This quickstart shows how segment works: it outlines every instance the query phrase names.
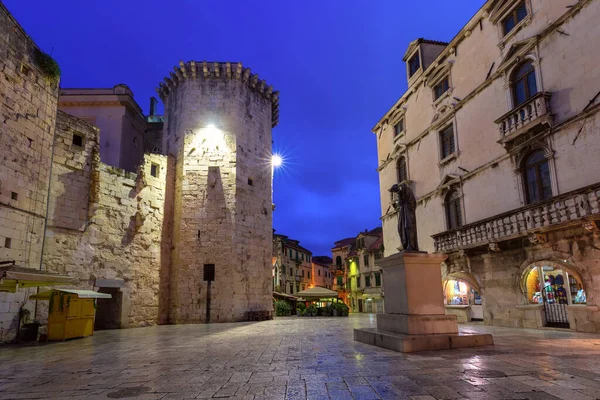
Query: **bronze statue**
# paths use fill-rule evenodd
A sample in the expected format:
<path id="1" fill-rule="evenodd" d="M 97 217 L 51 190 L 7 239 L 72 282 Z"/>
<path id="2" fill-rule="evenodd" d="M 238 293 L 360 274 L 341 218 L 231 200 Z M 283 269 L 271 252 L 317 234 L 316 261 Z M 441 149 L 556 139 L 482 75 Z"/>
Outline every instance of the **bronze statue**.
<path id="1" fill-rule="evenodd" d="M 398 213 L 398 231 L 400 236 L 403 252 L 418 252 L 419 250 L 417 239 L 417 234 L 416 217 L 415 213 L 416 209 L 416 199 L 414 194 L 407 183 L 403 183 L 401 184 L 394 184 L 389 190 L 391 194 L 393 206 Z"/>

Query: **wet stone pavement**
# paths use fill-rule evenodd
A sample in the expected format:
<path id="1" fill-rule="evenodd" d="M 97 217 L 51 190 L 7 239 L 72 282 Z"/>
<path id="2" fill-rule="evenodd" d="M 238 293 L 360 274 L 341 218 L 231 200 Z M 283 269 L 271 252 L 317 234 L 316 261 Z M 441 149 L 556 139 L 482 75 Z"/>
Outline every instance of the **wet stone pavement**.
<path id="1" fill-rule="evenodd" d="M 97 332 L 94 337 L 58 343 L 20 347 L 0 346 L 0 399 L 193 399 L 219 398 L 238 399 L 403 399 L 422 400 L 445 399 L 567 399 L 579 400 L 600 399 L 600 336 L 555 330 L 525 330 L 469 325 L 461 329 L 494 334 L 496 345 L 491 347 L 410 354 L 402 354 L 354 342 L 352 336 L 353 328 L 374 326 L 375 317 L 367 315 L 352 315 L 347 318 L 280 318 L 273 321 L 227 324 L 165 326 Z"/>

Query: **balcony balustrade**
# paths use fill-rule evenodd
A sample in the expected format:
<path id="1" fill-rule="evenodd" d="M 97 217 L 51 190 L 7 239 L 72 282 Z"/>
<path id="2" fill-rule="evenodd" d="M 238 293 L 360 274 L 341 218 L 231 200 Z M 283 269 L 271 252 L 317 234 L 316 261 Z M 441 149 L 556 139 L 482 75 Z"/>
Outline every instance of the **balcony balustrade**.
<path id="1" fill-rule="evenodd" d="M 600 220 L 600 185 L 593 185 L 571 192 L 556 196 L 551 199 L 535 204 L 522 207 L 515 210 L 444 232 L 432 236 L 436 252 L 449 252 L 476 247 L 489 244 L 491 249 L 499 242 L 519 237 L 531 235 L 530 240 L 534 242 L 538 240 L 535 234 L 540 232 L 547 231 L 580 222 L 588 229 L 596 228 L 599 223 L 590 226 L 590 222 Z"/>
<path id="2" fill-rule="evenodd" d="M 498 126 L 501 136 L 500 143 L 506 143 L 511 141 L 521 135 L 538 127 L 543 124 L 552 125 L 552 116 L 550 106 L 551 92 L 540 92 L 533 96 L 526 102 L 518 106 L 495 121 Z"/>

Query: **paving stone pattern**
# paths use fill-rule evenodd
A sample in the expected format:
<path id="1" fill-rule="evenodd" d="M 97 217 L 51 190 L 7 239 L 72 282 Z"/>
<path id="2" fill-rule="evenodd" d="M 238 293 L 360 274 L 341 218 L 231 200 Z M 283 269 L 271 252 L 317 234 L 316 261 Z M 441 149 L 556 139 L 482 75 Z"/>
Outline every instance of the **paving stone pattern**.
<path id="1" fill-rule="evenodd" d="M 403 399 L 422 400 L 445 399 L 565 399 L 589 400 L 600 398 L 600 336 L 556 330 L 529 330 L 469 325 L 461 329 L 494 334 L 497 345 L 492 347 L 411 354 L 401 354 L 352 341 L 352 329 L 359 327 L 372 327 L 375 323 L 374 315 L 352 315 L 347 318 L 280 318 L 266 322 L 164 326 L 97 332 L 94 337 L 66 342 L 20 347 L 6 346 L 0 348 L 0 399 L 52 398 L 129 399 L 197 399 L 214 398 L 245 399 Z"/>

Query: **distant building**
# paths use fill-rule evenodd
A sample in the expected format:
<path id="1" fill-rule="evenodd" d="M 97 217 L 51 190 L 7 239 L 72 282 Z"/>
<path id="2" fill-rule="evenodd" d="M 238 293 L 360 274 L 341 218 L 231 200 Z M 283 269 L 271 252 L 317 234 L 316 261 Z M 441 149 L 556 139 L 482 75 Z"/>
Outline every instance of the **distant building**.
<path id="1" fill-rule="evenodd" d="M 332 250 L 335 268 L 334 289 L 338 291 L 339 297 L 343 299 L 353 312 L 384 313 L 383 298 L 383 290 L 382 286 L 383 278 L 381 271 L 376 262 L 383 256 L 383 241 L 382 228 L 378 227 L 370 231 L 366 230 L 353 238 L 347 238 L 337 242 Z"/>
<path id="2" fill-rule="evenodd" d="M 333 261 L 330 257 L 326 256 L 312 256 L 312 276 L 311 287 L 318 286 L 324 287 L 328 289 L 332 289 L 333 285 L 333 278 L 332 267 Z"/>
<path id="3" fill-rule="evenodd" d="M 297 240 L 291 239 L 287 236 L 273 233 L 273 259 L 275 260 L 273 264 L 273 290 L 281 293 L 294 294 L 302 290 L 310 288 L 312 284 L 312 273 L 313 269 L 312 262 L 312 252 L 301 246 Z"/>
<path id="4" fill-rule="evenodd" d="M 86 88 L 79 89 L 73 88 L 61 89 L 59 95 L 58 109 L 100 128 L 100 157 L 102 162 L 134 173 L 142 162 L 145 149 L 145 134 L 147 126 L 147 122 L 138 103 L 134 100 L 133 93 L 127 85 L 119 84 L 111 88 L 90 89 Z M 162 135 L 162 125 L 160 129 Z"/>

